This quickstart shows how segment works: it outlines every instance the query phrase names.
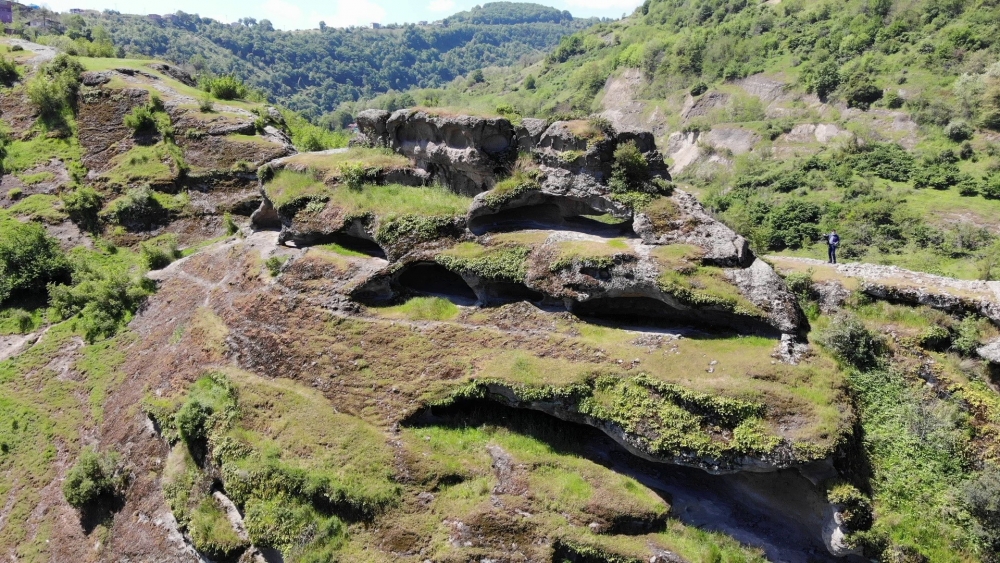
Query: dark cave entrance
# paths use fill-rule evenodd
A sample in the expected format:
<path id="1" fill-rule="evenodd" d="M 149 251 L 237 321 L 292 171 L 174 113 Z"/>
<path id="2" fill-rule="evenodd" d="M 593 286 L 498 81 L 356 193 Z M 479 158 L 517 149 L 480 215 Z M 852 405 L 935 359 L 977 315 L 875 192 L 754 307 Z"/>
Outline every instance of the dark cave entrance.
<path id="1" fill-rule="evenodd" d="M 679 309 L 654 298 L 639 296 L 599 298 L 573 304 L 571 312 L 587 322 L 625 328 L 661 330 L 682 327 L 691 327 L 712 332 L 749 334 L 777 338 L 781 336 L 780 331 L 760 319 L 727 311 L 710 309 Z"/>
<path id="2" fill-rule="evenodd" d="M 585 203 L 566 198 L 557 198 L 551 197 L 537 203 L 507 208 L 486 214 L 481 214 L 470 219 L 468 227 L 474 234 L 481 235 L 490 232 L 501 232 L 525 229 L 565 230 L 581 232 L 611 238 L 624 236 L 635 237 L 631 219 L 617 219 L 605 214 Z"/>
<path id="3" fill-rule="evenodd" d="M 349 250 L 365 254 L 369 256 L 385 259 L 386 254 L 382 247 L 375 242 L 371 240 L 342 233 L 335 233 L 329 237 L 323 244 L 328 244 L 332 243 Z"/>
<path id="4" fill-rule="evenodd" d="M 479 301 L 477 295 L 462 277 L 438 264 L 431 262 L 424 262 L 410 265 L 395 279 L 397 283 L 412 292 L 423 295 L 442 297 L 460 305 L 473 305 Z"/>
<path id="5" fill-rule="evenodd" d="M 646 460 L 631 453 L 607 435 L 593 427 L 568 421 L 531 409 L 510 407 L 487 398 L 461 400 L 449 406 L 427 407 L 403 422 L 404 426 L 413 428 L 436 427 L 450 428 L 501 427 L 545 443 L 556 453 L 578 456 L 635 479 L 651 489 L 672 506 L 668 517 L 701 529 L 725 533 L 743 544 L 762 548 L 769 560 L 793 563 L 812 563 L 827 562 L 860 563 L 866 560 L 858 556 L 836 557 L 827 551 L 822 536 L 825 512 L 829 506 L 823 493 L 797 469 L 784 469 L 763 473 L 745 472 L 717 475 L 696 468 Z M 613 523 L 613 533 L 633 534 L 654 532 L 663 524 L 658 521 L 623 520 Z M 591 561 L 570 549 L 560 552 L 572 561 Z M 826 471 L 817 467 L 805 471 Z"/>

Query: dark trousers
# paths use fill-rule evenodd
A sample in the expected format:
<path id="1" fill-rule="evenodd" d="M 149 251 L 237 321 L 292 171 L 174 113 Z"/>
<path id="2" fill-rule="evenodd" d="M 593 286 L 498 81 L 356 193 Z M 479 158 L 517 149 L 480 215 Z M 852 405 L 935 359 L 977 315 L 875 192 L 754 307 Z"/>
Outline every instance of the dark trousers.
<path id="1" fill-rule="evenodd" d="M 828 245 L 829 263 L 835 264 L 837 263 L 836 254 L 837 247 L 832 245 Z"/>

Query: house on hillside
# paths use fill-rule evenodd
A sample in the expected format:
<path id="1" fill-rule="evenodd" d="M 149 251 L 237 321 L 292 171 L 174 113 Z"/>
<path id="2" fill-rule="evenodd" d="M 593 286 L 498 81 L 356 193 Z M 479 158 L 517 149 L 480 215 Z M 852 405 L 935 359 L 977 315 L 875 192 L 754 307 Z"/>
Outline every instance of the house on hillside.
<path id="1" fill-rule="evenodd" d="M 376 22 L 372 22 L 371 25 L 371 29 L 379 29 L 382 27 L 380 23 Z"/>
<path id="2" fill-rule="evenodd" d="M 0 22 L 5 24 L 9 24 L 13 23 L 13 2 L 8 1 L 0 1 Z"/>

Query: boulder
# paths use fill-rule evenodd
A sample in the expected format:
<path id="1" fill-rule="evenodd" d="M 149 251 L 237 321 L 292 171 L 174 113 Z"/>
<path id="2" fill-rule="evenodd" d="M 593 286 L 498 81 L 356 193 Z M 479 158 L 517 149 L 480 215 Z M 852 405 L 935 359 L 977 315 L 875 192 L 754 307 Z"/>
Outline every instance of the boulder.
<path id="1" fill-rule="evenodd" d="M 650 178 L 661 178 L 669 180 L 670 176 L 661 153 L 657 150 L 652 133 L 648 131 L 616 130 L 610 127 L 600 131 L 587 121 L 575 120 L 552 123 L 539 138 L 534 151 L 539 160 L 548 167 L 565 169 L 577 174 L 585 174 L 602 184 L 606 184 L 611 175 L 614 162 L 614 152 L 621 143 L 633 142 L 644 156 L 649 166 Z"/>
<path id="2" fill-rule="evenodd" d="M 516 128 L 518 148 L 519 152 L 526 152 L 531 150 L 537 145 L 548 126 L 548 122 L 542 119 L 530 118 L 523 118 L 520 126 Z"/>
<path id="3" fill-rule="evenodd" d="M 514 127 L 507 119 L 465 116 L 436 115 L 420 110 L 405 109 L 389 114 L 375 110 L 362 111 L 357 117 L 358 129 L 369 144 L 388 147 L 412 159 L 416 166 L 442 179 L 447 186 L 457 193 L 472 196 L 490 189 L 516 156 L 518 147 L 518 135 Z"/>
<path id="4" fill-rule="evenodd" d="M 706 250 L 704 261 L 713 265 L 731 267 L 746 267 L 752 264 L 755 258 L 746 239 L 709 215 L 693 195 L 676 189 L 670 199 L 679 207 L 679 213 L 668 219 L 660 219 L 645 212 L 636 213 L 634 231 L 648 244 L 666 244 L 681 243 L 692 244 Z"/>

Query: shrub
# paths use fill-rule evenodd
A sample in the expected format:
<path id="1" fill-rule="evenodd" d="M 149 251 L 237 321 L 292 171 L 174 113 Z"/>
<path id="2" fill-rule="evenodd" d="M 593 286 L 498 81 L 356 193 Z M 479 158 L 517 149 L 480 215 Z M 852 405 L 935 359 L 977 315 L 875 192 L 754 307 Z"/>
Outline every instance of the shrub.
<path id="1" fill-rule="evenodd" d="M 142 276 L 130 277 L 123 274 L 110 274 L 92 268 L 84 262 L 74 266 L 73 277 L 73 285 L 48 284 L 51 309 L 61 318 L 69 318 L 75 315 L 80 315 L 80 324 L 89 342 L 114 335 L 120 327 L 126 323 L 141 303 L 154 290 L 154 282 Z"/>
<path id="2" fill-rule="evenodd" d="M 155 220 L 165 211 L 155 198 L 152 190 L 148 185 L 129 189 L 125 195 L 114 201 L 106 213 L 109 218 L 117 224 L 142 223 L 148 223 Z"/>
<path id="3" fill-rule="evenodd" d="M 20 199 L 24 192 L 19 188 L 11 188 L 7 193 L 7 198 L 13 201 Z"/>
<path id="4" fill-rule="evenodd" d="M 275 171 L 273 167 L 269 164 L 265 164 L 257 169 L 257 176 L 260 183 L 264 183 L 268 182 L 274 178 Z"/>
<path id="5" fill-rule="evenodd" d="M 621 194 L 632 191 L 646 192 L 649 178 L 648 163 L 645 157 L 639 150 L 634 141 L 627 141 L 616 148 L 613 154 L 614 161 L 612 167 L 612 174 L 609 182 L 609 186 L 612 192 Z"/>
<path id="6" fill-rule="evenodd" d="M 62 53 L 41 67 L 35 78 L 27 85 L 27 92 L 29 100 L 36 109 L 44 116 L 52 116 L 58 114 L 65 108 L 73 109 L 76 95 L 81 81 L 80 76 L 84 69 L 76 59 Z"/>
<path id="7" fill-rule="evenodd" d="M 223 224 L 225 231 L 227 235 L 231 236 L 239 232 L 239 228 L 229 213 L 225 213 L 223 217 Z"/>
<path id="8" fill-rule="evenodd" d="M 249 90 L 246 86 L 240 79 L 233 75 L 227 75 L 208 79 L 207 84 L 207 91 L 211 93 L 215 98 L 222 100 L 230 100 L 241 99 L 247 97 Z"/>
<path id="9" fill-rule="evenodd" d="M 35 329 L 35 320 L 31 313 L 22 309 L 14 309 L 11 314 L 18 333 L 22 334 L 26 334 Z"/>
<path id="10" fill-rule="evenodd" d="M 213 412 L 211 407 L 196 399 L 191 399 L 186 402 L 178 411 L 175 415 L 174 420 L 176 428 L 182 440 L 189 445 L 200 442 L 207 438 L 207 423 Z"/>
<path id="11" fill-rule="evenodd" d="M 983 183 L 979 186 L 979 190 L 985 199 L 1000 199 L 1000 175 L 992 175 L 985 179 Z"/>
<path id="12" fill-rule="evenodd" d="M 370 172 L 361 164 L 354 163 L 343 165 L 339 170 L 341 179 L 348 188 L 352 190 L 360 190 L 366 182 L 370 181 Z"/>
<path id="13" fill-rule="evenodd" d="M 936 163 L 923 166 L 914 171 L 912 179 L 914 187 L 919 188 L 947 189 L 960 183 L 963 178 L 962 174 L 957 167 L 953 163 L 941 162 Z"/>
<path id="14" fill-rule="evenodd" d="M 0 55 L 0 82 L 8 86 L 12 85 L 20 76 L 15 62 L 7 57 Z"/>
<path id="15" fill-rule="evenodd" d="M 123 122 L 125 126 L 129 128 L 135 133 L 139 133 L 151 131 L 156 128 L 157 123 L 152 106 L 146 105 L 136 106 L 133 110 L 124 117 Z"/>
<path id="16" fill-rule="evenodd" d="M 768 213 L 766 225 L 770 233 L 769 247 L 773 249 L 792 248 L 799 248 L 805 242 L 813 241 L 819 238 L 818 222 L 820 218 L 820 210 L 818 206 L 811 203 L 793 199 L 773 209 Z"/>
<path id="17" fill-rule="evenodd" d="M 536 78 L 532 75 L 529 74 L 524 81 L 524 88 L 527 90 L 536 90 Z"/>
<path id="18" fill-rule="evenodd" d="M 956 335 L 952 342 L 952 349 L 964 356 L 973 356 L 980 345 L 981 331 L 980 331 L 978 319 L 972 316 L 968 316 L 961 321 L 956 331 Z"/>
<path id="19" fill-rule="evenodd" d="M 883 99 L 884 104 L 887 108 L 892 109 L 898 109 L 902 107 L 905 101 L 897 92 L 893 91 L 889 91 L 884 94 Z"/>
<path id="20" fill-rule="evenodd" d="M 237 552 L 247 547 L 247 542 L 240 539 L 230 523 L 225 512 L 211 496 L 205 496 L 192 513 L 188 528 L 192 542 L 198 551 L 214 559 L 225 559 Z"/>
<path id="21" fill-rule="evenodd" d="M 175 260 L 181 257 L 181 253 L 178 248 L 177 239 L 176 235 L 165 235 L 157 240 L 146 241 L 140 244 L 140 257 L 144 264 L 151 270 L 155 270 L 164 268 Z"/>
<path id="22" fill-rule="evenodd" d="M 941 351 L 947 348 L 951 342 L 951 333 L 945 328 L 938 325 L 932 325 L 925 330 L 918 338 L 918 344 L 923 348 L 928 350 Z"/>
<path id="23" fill-rule="evenodd" d="M 969 125 L 965 120 L 955 120 L 950 122 L 949 122 L 944 131 L 948 138 L 956 142 L 961 142 L 972 138 L 974 131 L 971 125 Z"/>
<path id="24" fill-rule="evenodd" d="M 839 69 L 834 61 L 830 61 L 822 64 L 811 72 L 807 84 L 809 89 L 817 94 L 821 99 L 825 99 L 828 95 L 834 91 L 840 83 L 840 78 Z"/>
<path id="25" fill-rule="evenodd" d="M 63 485 L 63 493 L 68 503 L 76 508 L 82 508 L 96 501 L 103 496 L 120 494 L 124 489 L 124 477 L 119 466 L 119 455 L 114 452 L 99 453 L 91 447 L 81 452 L 76 464 L 69 471 Z"/>
<path id="26" fill-rule="evenodd" d="M 865 75 L 854 75 L 843 88 L 844 96 L 848 106 L 864 110 L 868 110 L 872 104 L 882 98 L 883 94 L 883 90 L 872 83 L 870 79 Z"/>
<path id="27" fill-rule="evenodd" d="M 914 161 L 912 155 L 899 145 L 894 143 L 872 143 L 867 145 L 859 152 L 851 156 L 850 161 L 860 171 L 867 171 L 881 178 L 894 181 L 908 181 L 913 171 Z"/>
<path id="28" fill-rule="evenodd" d="M 996 131 L 1000 131 L 1000 109 L 991 109 L 984 112 L 981 118 L 980 124 L 982 127 Z"/>
<path id="29" fill-rule="evenodd" d="M 312 152 L 321 151 L 326 148 L 323 138 L 319 131 L 313 129 L 309 129 L 302 134 L 299 140 L 296 144 L 296 148 L 304 152 Z"/>
<path id="30" fill-rule="evenodd" d="M 16 293 L 30 293 L 43 291 L 47 283 L 66 280 L 70 273 L 69 264 L 56 239 L 48 235 L 44 227 L 36 223 L 24 223 L 14 220 L 0 221 L 0 305 Z"/>
<path id="31" fill-rule="evenodd" d="M 694 84 L 690 90 L 690 94 L 693 96 L 699 96 L 704 93 L 708 90 L 708 86 L 704 81 L 700 81 Z"/>
<path id="32" fill-rule="evenodd" d="M 813 290 L 812 270 L 805 272 L 795 272 L 787 274 L 784 279 L 789 290 L 793 293 L 798 296 L 800 300 L 807 300 L 811 298 Z"/>
<path id="33" fill-rule="evenodd" d="M 844 482 L 840 482 L 829 488 L 827 495 L 829 502 L 840 506 L 843 522 L 851 531 L 866 530 L 870 529 L 873 523 L 872 505 L 870 500 L 854 486 Z"/>
<path id="34" fill-rule="evenodd" d="M 199 101 L 199 110 L 203 113 L 209 113 L 214 111 L 214 103 L 209 95 L 206 93 Z"/>
<path id="35" fill-rule="evenodd" d="M 879 366 L 882 362 L 882 356 L 887 352 L 886 343 L 882 337 L 871 332 L 864 325 L 856 316 L 846 313 L 842 313 L 836 317 L 830 325 L 820 336 L 820 342 L 829 348 L 842 361 L 860 369 L 870 369 Z"/>
<path id="36" fill-rule="evenodd" d="M 965 490 L 966 503 L 970 512 L 977 519 L 973 529 L 985 548 L 986 552 L 995 554 L 1000 553 L 1000 470 L 991 466 L 982 471 L 977 477 L 969 481 Z M 991 561 L 999 560 L 995 555 Z"/>
<path id="37" fill-rule="evenodd" d="M 64 209 L 72 220 L 82 225 L 88 230 L 94 231 L 98 225 L 98 214 L 102 206 L 102 201 L 100 195 L 92 188 L 85 186 L 81 186 L 70 192 L 64 192 L 61 197 L 63 203 Z"/>
<path id="38" fill-rule="evenodd" d="M 265 266 L 271 275 L 273 277 L 277 277 L 280 273 L 282 267 L 289 258 L 286 256 L 271 256 L 265 262 Z"/>

